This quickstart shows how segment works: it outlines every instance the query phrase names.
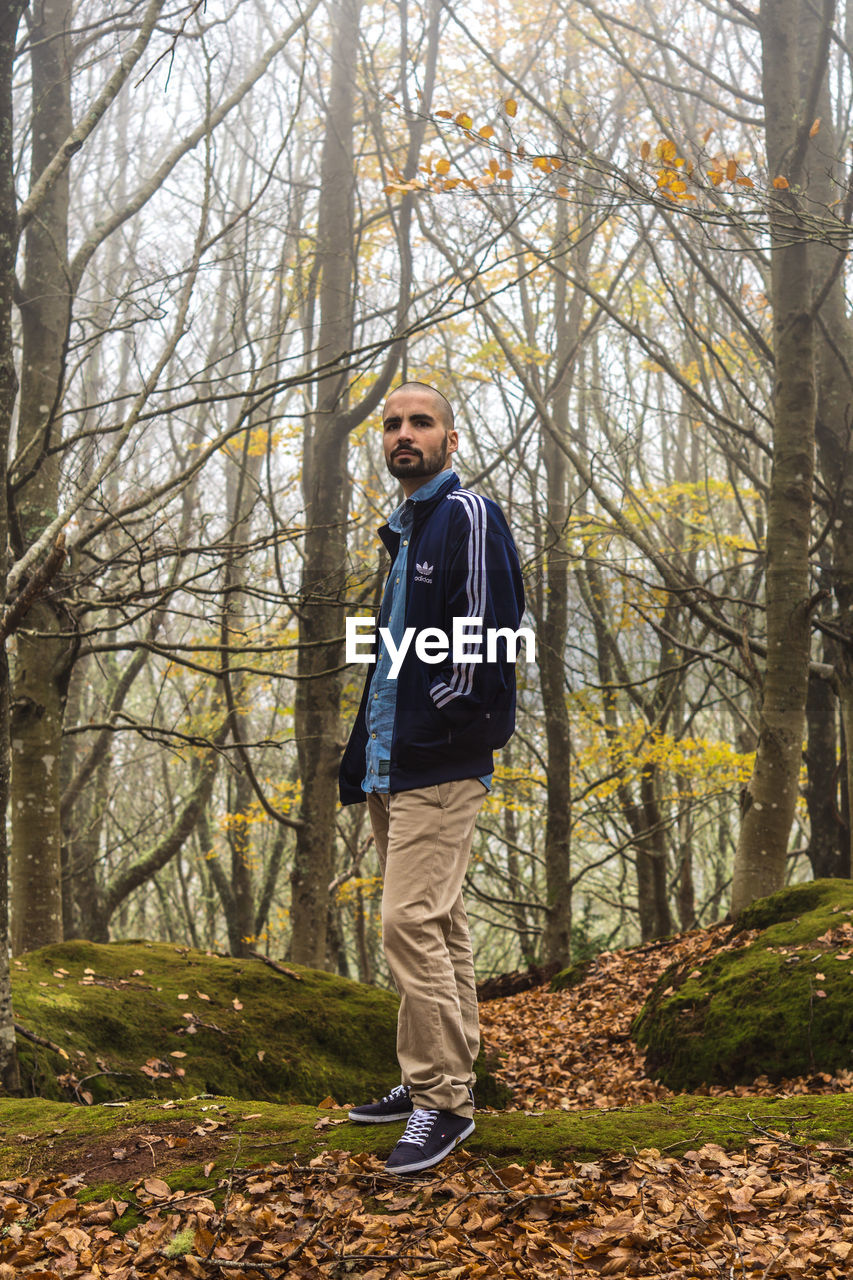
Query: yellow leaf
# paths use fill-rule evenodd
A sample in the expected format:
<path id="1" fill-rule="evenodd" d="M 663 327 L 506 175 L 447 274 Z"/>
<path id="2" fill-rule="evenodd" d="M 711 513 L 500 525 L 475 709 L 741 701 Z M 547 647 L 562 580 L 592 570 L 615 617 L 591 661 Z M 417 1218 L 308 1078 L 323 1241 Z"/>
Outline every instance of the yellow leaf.
<path id="1" fill-rule="evenodd" d="M 642 144 L 640 153 L 641 157 L 644 161 L 648 159 L 650 155 L 651 151 L 651 146 L 648 141 L 644 141 Z"/>
<path id="2" fill-rule="evenodd" d="M 726 171 L 726 176 L 727 180 L 732 181 L 735 179 L 737 172 L 737 164 L 735 160 L 731 159 L 727 162 Z"/>
<path id="3" fill-rule="evenodd" d="M 509 168 L 498 170 L 497 176 L 499 180 L 510 181 L 513 176 L 513 170 Z"/>
<path id="4" fill-rule="evenodd" d="M 564 186 L 560 186 L 556 188 L 556 194 L 567 199 L 571 194 L 568 188 Z"/>
<path id="5" fill-rule="evenodd" d="M 490 139 L 495 135 L 495 131 L 491 126 L 487 125 L 481 128 L 478 132 L 478 136 L 486 140 Z"/>
<path id="6" fill-rule="evenodd" d="M 455 123 L 466 129 L 470 129 L 473 123 L 472 118 L 464 112 L 460 112 L 455 117 Z"/>
<path id="7" fill-rule="evenodd" d="M 815 137 L 818 132 L 820 128 L 821 122 L 821 118 L 817 118 L 813 123 L 810 129 L 809 133 L 809 137 L 811 138 Z"/>
<path id="8" fill-rule="evenodd" d="M 435 166 L 435 170 L 437 174 L 444 175 L 448 173 L 450 168 L 450 161 L 445 158 L 438 160 Z"/>
<path id="9" fill-rule="evenodd" d="M 664 139 L 659 142 L 657 150 L 661 160 L 665 163 L 671 162 L 675 157 L 677 153 L 677 149 L 674 142 L 668 139 Z"/>
<path id="10" fill-rule="evenodd" d="M 489 163 L 489 168 L 492 173 L 497 174 L 500 168 L 499 162 L 496 159 L 492 158 Z"/>
<path id="11" fill-rule="evenodd" d="M 441 188 L 444 191 L 452 191 L 455 187 L 459 185 L 460 179 L 456 178 L 448 179 L 442 183 Z"/>
<path id="12" fill-rule="evenodd" d="M 789 181 L 783 176 L 778 176 L 773 179 L 773 187 L 777 189 L 784 190 L 789 188 Z"/>
<path id="13" fill-rule="evenodd" d="M 707 144 L 707 143 L 713 132 L 713 128 L 708 128 L 703 135 L 703 144 Z"/>
<path id="14" fill-rule="evenodd" d="M 513 99 L 507 99 L 504 104 L 504 109 L 506 114 L 511 117 L 515 117 L 517 113 L 517 102 Z"/>
<path id="15" fill-rule="evenodd" d="M 713 185 L 716 186 L 723 182 L 724 176 L 722 172 L 718 170 L 710 170 L 709 176 Z"/>
<path id="16" fill-rule="evenodd" d="M 749 188 L 753 188 L 754 184 L 752 180 L 747 176 L 741 176 L 737 178 L 737 184 Z"/>
<path id="17" fill-rule="evenodd" d="M 453 118 L 452 112 L 445 110 L 439 110 L 435 112 L 436 117 L 443 119 L 448 119 L 448 120 Z"/>

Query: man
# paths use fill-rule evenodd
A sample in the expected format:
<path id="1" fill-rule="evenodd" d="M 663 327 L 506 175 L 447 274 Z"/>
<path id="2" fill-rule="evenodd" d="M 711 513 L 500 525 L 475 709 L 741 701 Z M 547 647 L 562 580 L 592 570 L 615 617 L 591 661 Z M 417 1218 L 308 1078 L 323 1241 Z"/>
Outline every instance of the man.
<path id="1" fill-rule="evenodd" d="M 435 1165 L 473 1131 L 473 1065 L 480 1047 L 472 948 L 461 893 L 479 809 L 490 785 L 494 750 L 506 742 L 514 729 L 515 673 L 504 638 L 498 640 L 491 662 L 473 640 L 448 652 L 448 642 L 463 619 L 479 619 L 483 628 L 518 628 L 523 608 L 521 573 L 513 540 L 500 509 L 490 500 L 462 488 L 450 462 L 459 445 L 451 406 L 436 389 L 410 381 L 389 395 L 383 414 L 384 450 L 387 468 L 401 483 L 405 499 L 378 533 L 393 558 L 378 620 L 393 642 L 382 646 L 365 683 L 360 709 L 340 767 L 341 802 L 367 801 L 383 877 L 382 919 L 385 954 L 401 999 L 396 1046 L 403 1082 L 378 1102 L 354 1108 L 349 1118 L 360 1123 L 408 1122 L 385 1167 L 392 1173 L 411 1173 Z M 408 628 L 422 639 L 398 657 Z M 461 630 L 469 636 L 478 632 L 469 623 Z"/>

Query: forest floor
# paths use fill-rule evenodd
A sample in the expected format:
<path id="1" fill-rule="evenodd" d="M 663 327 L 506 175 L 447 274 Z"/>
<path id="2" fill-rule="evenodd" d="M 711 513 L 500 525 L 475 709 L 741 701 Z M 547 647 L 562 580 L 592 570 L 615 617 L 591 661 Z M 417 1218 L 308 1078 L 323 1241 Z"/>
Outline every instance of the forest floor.
<path id="1" fill-rule="evenodd" d="M 511 1111 L 477 1114 L 477 1134 L 435 1171 L 407 1180 L 385 1175 L 383 1157 L 397 1136 L 396 1126 L 353 1127 L 333 1098 L 314 1109 L 202 1100 L 112 1106 L 109 1132 L 96 1132 L 94 1113 L 107 1110 L 22 1102 L 18 1133 L 4 1136 L 9 1151 L 18 1146 L 16 1172 L 0 1184 L 0 1280 L 133 1280 L 196 1277 L 400 1277 L 536 1277 L 587 1280 L 600 1276 L 776 1278 L 850 1277 L 853 1260 L 853 1078 L 819 1075 L 772 1085 L 767 1081 L 678 1098 L 647 1077 L 628 1030 L 652 984 L 668 963 L 711 950 L 723 933 L 705 932 L 598 958 L 578 986 L 558 993 L 539 988 L 482 1005 L 483 1039 L 504 1058 L 500 1073 L 514 1091 Z"/>

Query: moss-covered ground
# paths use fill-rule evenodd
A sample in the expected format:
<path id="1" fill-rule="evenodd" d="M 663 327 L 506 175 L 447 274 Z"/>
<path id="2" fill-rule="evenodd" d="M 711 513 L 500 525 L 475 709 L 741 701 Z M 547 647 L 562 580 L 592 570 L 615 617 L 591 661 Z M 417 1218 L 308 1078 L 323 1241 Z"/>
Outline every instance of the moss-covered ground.
<path id="1" fill-rule="evenodd" d="M 774 1081 L 821 1072 L 836 1074 L 853 1070 L 853 882 L 824 880 L 789 888 L 754 904 L 735 922 L 728 946 L 704 956 L 691 955 L 667 970 L 657 982 L 632 1030 L 637 1043 L 645 1050 L 647 1072 L 674 1090 L 696 1089 L 704 1084 L 729 1086 L 765 1076 Z"/>
<path id="2" fill-rule="evenodd" d="M 165 1180 L 173 1190 L 212 1187 L 231 1169 L 247 1169 L 295 1159 L 305 1160 L 331 1149 L 387 1155 L 402 1126 L 360 1126 L 341 1119 L 344 1112 L 219 1099 L 187 1099 L 168 1105 L 148 1099 L 117 1108 L 108 1104 L 82 1107 L 36 1099 L 0 1101 L 0 1178 L 78 1174 L 87 1198 L 101 1199 L 110 1194 L 128 1200 L 133 1188 L 151 1176 Z M 773 1099 L 679 1097 L 655 1104 L 609 1111 L 476 1114 L 476 1132 L 465 1143 L 466 1150 L 481 1157 L 526 1162 L 589 1160 L 612 1153 L 654 1148 L 674 1156 L 712 1142 L 729 1151 L 745 1149 L 750 1141 L 769 1134 L 801 1144 L 821 1141 L 848 1148 L 853 1134 L 853 1095 L 838 1095 Z"/>
<path id="3" fill-rule="evenodd" d="M 159 943 L 129 942 L 100 945 L 77 939 L 29 953 L 14 962 L 13 999 L 16 1021 L 54 1048 L 18 1036 L 23 1083 L 26 1093 L 60 1101 L 100 1102 L 141 1098 L 184 1098 L 205 1093 L 275 1102 L 316 1104 L 330 1095 L 341 1101 L 364 1100 L 399 1081 L 395 1049 L 397 998 L 392 993 L 323 972 L 289 965 L 278 971 L 256 958 L 234 959 Z M 477 1064 L 479 1105 L 503 1105 L 508 1091 L 491 1076 L 482 1060 Z"/>

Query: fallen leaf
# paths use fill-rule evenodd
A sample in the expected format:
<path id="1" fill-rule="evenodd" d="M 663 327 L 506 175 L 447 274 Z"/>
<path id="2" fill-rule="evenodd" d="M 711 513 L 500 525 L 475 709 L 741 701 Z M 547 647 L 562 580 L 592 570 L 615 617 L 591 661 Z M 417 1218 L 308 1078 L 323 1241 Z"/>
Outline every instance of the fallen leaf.
<path id="1" fill-rule="evenodd" d="M 172 1193 L 167 1183 L 162 1179 L 154 1177 L 149 1177 L 144 1180 L 143 1185 L 145 1191 L 154 1198 L 163 1198 L 168 1196 Z"/>

